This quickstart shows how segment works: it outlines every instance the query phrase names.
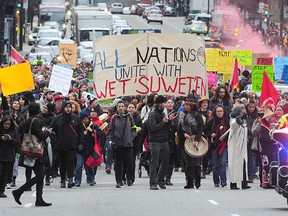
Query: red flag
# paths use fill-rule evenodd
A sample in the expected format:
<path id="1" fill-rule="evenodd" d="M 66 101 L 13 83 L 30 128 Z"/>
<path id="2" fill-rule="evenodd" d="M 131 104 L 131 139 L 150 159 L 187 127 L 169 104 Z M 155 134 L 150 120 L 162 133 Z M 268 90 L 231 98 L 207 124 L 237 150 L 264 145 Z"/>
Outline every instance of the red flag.
<path id="1" fill-rule="evenodd" d="M 262 91 L 260 99 L 260 106 L 270 106 L 274 109 L 277 103 L 280 96 L 278 92 L 273 84 L 269 78 L 265 70 L 264 69 L 263 76 L 262 87 Z"/>
<path id="2" fill-rule="evenodd" d="M 240 90 L 239 81 L 238 77 L 239 79 L 238 70 L 238 60 L 236 57 L 234 60 L 233 70 L 232 71 L 232 75 L 230 81 L 230 91 L 234 91 L 234 89 L 236 89 L 238 93 Z"/>
<path id="3" fill-rule="evenodd" d="M 24 59 L 11 45 L 11 57 L 17 65 L 18 64 L 19 64 L 23 62 L 24 60 Z"/>

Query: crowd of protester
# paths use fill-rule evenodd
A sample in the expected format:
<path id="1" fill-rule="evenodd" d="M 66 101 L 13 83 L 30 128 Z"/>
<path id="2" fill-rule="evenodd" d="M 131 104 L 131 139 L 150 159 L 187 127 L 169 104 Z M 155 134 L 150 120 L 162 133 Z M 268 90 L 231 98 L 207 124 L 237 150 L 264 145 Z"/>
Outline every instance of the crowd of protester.
<path id="1" fill-rule="evenodd" d="M 183 183 L 185 189 L 201 188 L 201 179 L 205 179 L 207 174 L 213 173 L 213 182 L 210 183 L 216 187 L 226 187 L 229 181 L 231 190 L 238 190 L 237 182 L 241 182 L 242 189 L 250 189 L 248 183 L 257 180 L 262 188 L 269 188 L 267 172 L 269 162 L 275 159 L 277 147 L 269 137 L 270 126 L 280 121 L 282 116 L 288 112 L 287 99 L 288 93 L 282 93 L 276 108 L 266 107 L 258 107 L 258 96 L 250 92 L 234 92 L 230 94 L 229 86 L 221 85 L 214 85 L 209 88 L 209 94 L 210 98 L 196 95 L 195 91 L 184 97 L 165 96 L 154 94 L 143 96 L 138 95 L 115 98 L 108 109 L 101 107 L 96 97 L 88 92 L 88 73 L 93 70 L 93 65 L 84 60 L 78 63 L 74 71 L 71 87 L 68 95 L 63 95 L 48 88 L 50 78 L 53 65 L 58 64 L 56 57 L 49 65 L 42 62 L 31 67 L 36 86 L 34 90 L 4 97 L 1 93 L 0 152 L 0 197 L 6 197 L 5 190 L 17 185 L 18 166 L 25 167 L 26 183 L 13 192 L 14 199 L 19 205 L 21 195 L 36 183 L 36 206 L 50 206 L 42 199 L 43 187 L 43 180 L 48 187 L 52 178 L 61 178 L 59 187 L 64 188 L 81 187 L 83 166 L 86 173 L 86 181 L 91 187 L 96 184 L 99 159 L 104 158 L 105 172 L 110 175 L 114 168 L 116 188 L 121 188 L 125 184 L 131 187 L 136 180 L 135 175 L 137 157 L 142 159 L 144 154 L 150 153 L 147 159 L 152 162 L 146 170 L 150 177 L 150 190 L 158 190 L 158 186 L 162 189 L 173 185 L 173 172 L 180 170 L 186 174 Z M 37 159 L 33 167 L 23 166 L 23 156 L 21 152 L 21 146 L 23 135 L 29 131 L 30 126 L 31 132 L 47 146 L 50 142 L 54 158 Z M 208 141 L 209 147 L 208 153 L 204 156 L 199 158 L 191 157 L 185 150 L 185 142 L 193 139 L 195 146 L 199 144 L 202 136 Z M 240 88 L 244 89 L 245 85 L 249 84 L 250 74 L 246 70 L 242 75 Z M 99 146 L 100 154 L 95 153 L 95 146 Z M 31 178 L 33 170 L 36 176 Z M 88 160 L 92 154 L 92 162 Z"/>

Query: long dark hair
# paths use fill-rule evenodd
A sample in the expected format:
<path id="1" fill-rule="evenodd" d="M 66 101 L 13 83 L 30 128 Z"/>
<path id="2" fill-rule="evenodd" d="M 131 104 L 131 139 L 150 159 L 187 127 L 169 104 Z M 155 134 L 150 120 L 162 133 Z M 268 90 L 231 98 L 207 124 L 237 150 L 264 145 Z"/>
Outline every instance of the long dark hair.
<path id="1" fill-rule="evenodd" d="M 215 106 L 212 112 L 213 118 L 214 119 L 218 119 L 217 114 L 216 116 L 216 112 L 217 108 L 221 107 L 222 108 L 224 113 L 223 114 L 223 118 L 226 119 L 226 117 L 228 121 L 228 119 L 227 112 L 224 106 L 219 104 Z"/>
<path id="2" fill-rule="evenodd" d="M 216 101 L 218 99 L 219 95 L 221 89 L 224 89 L 225 91 L 225 95 L 223 99 L 224 102 L 229 102 L 231 101 L 231 97 L 228 91 L 224 85 L 219 85 L 221 86 L 218 86 L 213 97 L 211 99 L 212 101 Z"/>
<path id="3" fill-rule="evenodd" d="M 9 129 L 8 130 L 10 131 L 15 130 L 16 127 L 12 117 L 9 115 L 4 115 L 0 123 L 0 129 L 3 130 L 4 130 L 4 123 L 9 120 L 11 124 Z"/>

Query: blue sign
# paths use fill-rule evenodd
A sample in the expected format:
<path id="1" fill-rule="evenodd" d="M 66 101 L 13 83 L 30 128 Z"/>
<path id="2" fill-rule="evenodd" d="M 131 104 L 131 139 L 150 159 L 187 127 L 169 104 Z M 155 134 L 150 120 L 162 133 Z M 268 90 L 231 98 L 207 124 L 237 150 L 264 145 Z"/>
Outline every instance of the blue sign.
<path id="1" fill-rule="evenodd" d="M 288 57 L 277 57 L 279 58 L 274 58 L 274 68 L 275 80 L 282 79 L 283 79 L 282 76 L 283 71 L 284 67 L 284 65 L 288 65 Z"/>
<path id="2" fill-rule="evenodd" d="M 285 84 L 288 84 L 288 65 L 284 65 L 282 76 L 282 80 L 283 80 Z"/>

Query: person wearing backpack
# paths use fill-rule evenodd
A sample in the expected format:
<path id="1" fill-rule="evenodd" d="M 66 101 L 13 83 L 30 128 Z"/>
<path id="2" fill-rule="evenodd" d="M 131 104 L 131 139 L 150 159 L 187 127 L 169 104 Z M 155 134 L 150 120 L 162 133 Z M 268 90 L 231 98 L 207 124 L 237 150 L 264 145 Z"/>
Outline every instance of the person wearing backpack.
<path id="1" fill-rule="evenodd" d="M 133 184 L 133 141 L 136 136 L 136 130 L 133 117 L 131 115 L 126 109 L 124 101 L 120 100 L 117 104 L 117 112 L 112 118 L 110 123 L 109 128 L 108 136 L 111 137 L 112 142 L 112 146 L 114 158 L 114 167 L 116 183 L 116 188 L 121 188 L 123 185 L 122 177 L 123 171 L 123 165 L 125 160 L 127 171 L 126 170 L 127 177 L 127 185 L 130 186 Z"/>

